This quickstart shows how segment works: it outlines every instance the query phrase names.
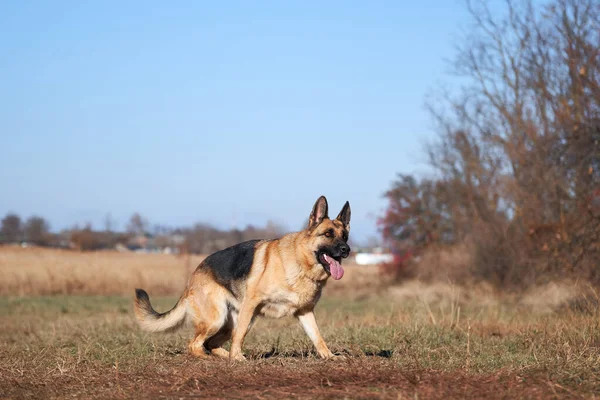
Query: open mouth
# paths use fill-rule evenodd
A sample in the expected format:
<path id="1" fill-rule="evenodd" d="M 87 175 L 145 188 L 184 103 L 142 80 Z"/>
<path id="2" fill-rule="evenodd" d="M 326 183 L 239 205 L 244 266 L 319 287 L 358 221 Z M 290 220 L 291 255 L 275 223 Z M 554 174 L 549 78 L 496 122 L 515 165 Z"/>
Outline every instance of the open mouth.
<path id="1" fill-rule="evenodd" d="M 344 274 L 344 271 L 341 265 L 341 257 L 334 257 L 322 252 L 317 253 L 317 257 L 319 261 L 326 271 L 328 273 L 336 280 L 338 280 L 342 278 Z"/>

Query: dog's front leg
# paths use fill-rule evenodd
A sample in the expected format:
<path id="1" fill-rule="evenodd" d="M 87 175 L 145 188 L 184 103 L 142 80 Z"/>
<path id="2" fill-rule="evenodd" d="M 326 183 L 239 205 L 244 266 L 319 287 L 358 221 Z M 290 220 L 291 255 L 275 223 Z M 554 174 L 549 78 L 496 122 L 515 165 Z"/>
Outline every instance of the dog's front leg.
<path id="1" fill-rule="evenodd" d="M 256 302 L 246 301 L 242 303 L 237 320 L 237 324 L 233 328 L 232 342 L 230 352 L 230 360 L 236 360 L 240 361 L 245 359 L 242 353 L 242 348 L 243 342 L 253 318 L 257 306 Z"/>
<path id="2" fill-rule="evenodd" d="M 313 310 L 296 315 L 304 330 L 309 337 L 313 343 L 320 357 L 326 359 L 334 357 L 333 353 L 329 350 L 324 340 L 321 335 L 318 327 L 316 321 Z"/>

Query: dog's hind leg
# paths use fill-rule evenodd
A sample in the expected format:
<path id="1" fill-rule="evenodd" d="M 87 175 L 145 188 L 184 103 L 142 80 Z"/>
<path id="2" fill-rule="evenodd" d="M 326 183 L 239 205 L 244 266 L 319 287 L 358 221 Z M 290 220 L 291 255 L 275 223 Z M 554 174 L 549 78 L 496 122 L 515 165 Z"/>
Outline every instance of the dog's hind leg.
<path id="1" fill-rule="evenodd" d="M 200 358 L 207 358 L 209 349 L 207 345 L 210 341 L 210 339 L 219 333 L 225 325 L 227 317 L 227 308 L 225 303 L 221 304 L 205 304 L 199 312 L 195 312 L 193 320 L 196 330 L 195 338 L 190 342 L 189 347 L 190 353 Z"/>
<path id="2" fill-rule="evenodd" d="M 196 325 L 196 334 L 194 339 L 190 343 L 188 347 L 191 354 L 199 358 L 207 358 L 208 356 L 205 350 L 204 343 L 206 339 L 208 332 L 208 328 L 204 325 Z"/>
<path id="3" fill-rule="evenodd" d="M 228 359 L 229 357 L 229 352 L 223 348 L 222 349 L 223 344 L 230 340 L 234 324 L 231 314 L 230 314 L 227 319 L 226 323 L 222 327 L 216 334 L 208 339 L 204 345 L 207 351 L 208 351 L 213 355 L 221 358 Z"/>

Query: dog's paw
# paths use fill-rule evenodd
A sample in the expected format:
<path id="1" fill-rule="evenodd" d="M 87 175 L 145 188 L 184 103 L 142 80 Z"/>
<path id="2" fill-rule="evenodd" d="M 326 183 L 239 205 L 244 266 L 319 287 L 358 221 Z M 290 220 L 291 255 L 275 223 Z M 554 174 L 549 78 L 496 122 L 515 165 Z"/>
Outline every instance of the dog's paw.
<path id="1" fill-rule="evenodd" d="M 331 351 L 327 350 L 328 351 L 323 351 L 318 353 L 320 358 L 326 360 L 332 359 L 336 357 Z"/>
<path id="2" fill-rule="evenodd" d="M 348 356 L 342 353 L 337 353 L 335 354 L 329 351 L 328 352 L 320 353 L 319 355 L 322 359 L 327 360 L 332 360 L 336 361 L 347 360 Z"/>
<path id="3" fill-rule="evenodd" d="M 227 360 L 230 358 L 230 355 L 228 351 L 222 348 L 214 348 L 216 349 L 211 349 L 211 354 L 216 357 Z"/>
<path id="4" fill-rule="evenodd" d="M 235 352 L 237 353 L 230 353 L 229 358 L 230 361 L 235 362 L 242 362 L 246 361 L 246 360 L 245 356 L 241 353 Z"/>

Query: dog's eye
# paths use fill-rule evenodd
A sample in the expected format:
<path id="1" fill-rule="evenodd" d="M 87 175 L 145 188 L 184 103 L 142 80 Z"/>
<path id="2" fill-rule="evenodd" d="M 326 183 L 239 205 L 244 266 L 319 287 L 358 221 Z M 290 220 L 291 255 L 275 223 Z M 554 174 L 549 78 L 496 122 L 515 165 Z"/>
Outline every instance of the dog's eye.
<path id="1" fill-rule="evenodd" d="M 329 230 L 325 232 L 325 236 L 329 238 L 333 236 L 333 232 L 330 230 Z"/>

